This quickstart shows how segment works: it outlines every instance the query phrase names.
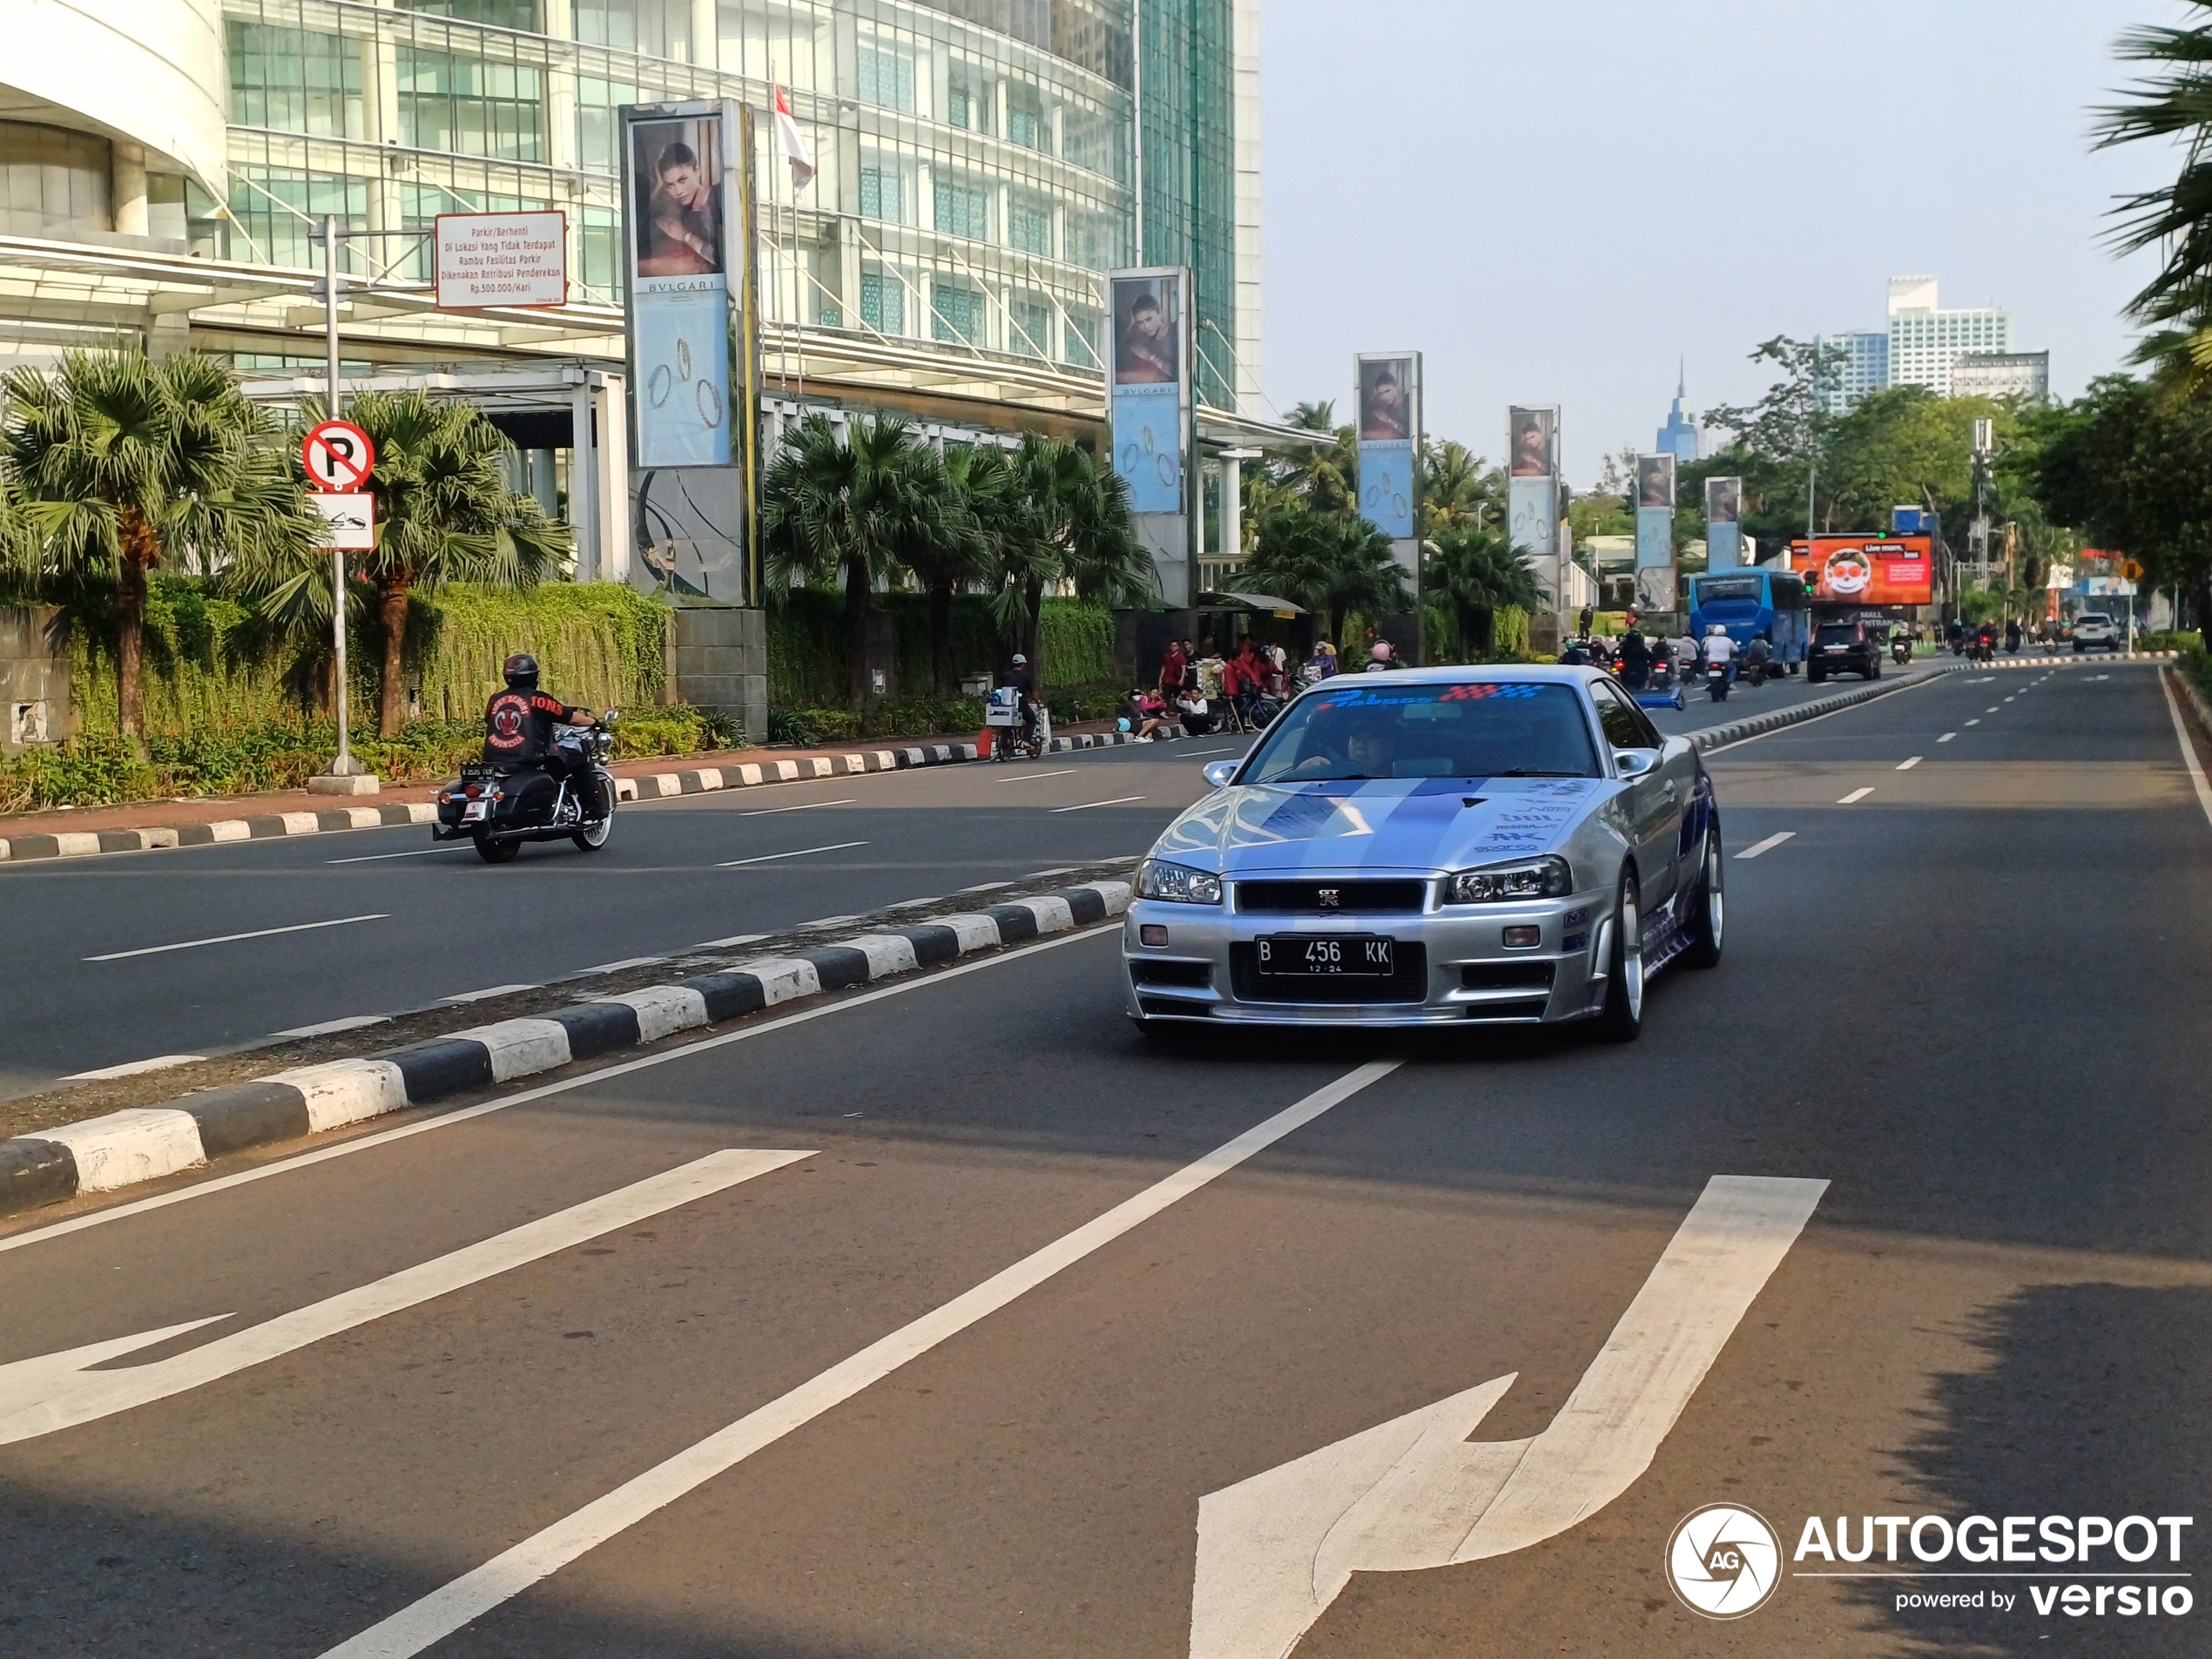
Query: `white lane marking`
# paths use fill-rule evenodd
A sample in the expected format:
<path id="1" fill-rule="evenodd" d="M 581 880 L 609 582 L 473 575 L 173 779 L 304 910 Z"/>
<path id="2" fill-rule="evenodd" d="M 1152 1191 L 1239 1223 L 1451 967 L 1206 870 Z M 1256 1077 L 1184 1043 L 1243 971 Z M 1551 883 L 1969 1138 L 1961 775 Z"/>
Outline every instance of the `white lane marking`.
<path id="1" fill-rule="evenodd" d="M 1872 786 L 1863 786 L 1839 799 L 1837 804 L 1841 805 L 1853 804 L 1874 792 Z"/>
<path id="2" fill-rule="evenodd" d="M 1403 1062 L 1393 1059 L 1366 1063 L 984 1281 L 511 1548 L 470 1572 L 327 1652 L 323 1659 L 407 1659 L 469 1624 L 592 1549 L 1010 1304 L 1394 1071 Z M 1715 1293 L 1725 1294 L 1725 1264 Z"/>
<path id="3" fill-rule="evenodd" d="M 0 1366 L 0 1445 L 30 1440 L 183 1393 L 347 1330 L 472 1285 L 814 1155 L 806 1150 L 723 1150 L 237 1332 L 169 1359 L 118 1370 L 92 1371 L 91 1367 L 230 1315 L 222 1315 Z"/>
<path id="4" fill-rule="evenodd" d="M 471 849 L 474 844 L 469 841 L 456 841 L 448 844 L 374 855 L 361 855 L 327 860 L 327 864 L 336 865 L 407 858 Z"/>
<path id="5" fill-rule="evenodd" d="M 89 962 L 102 962 L 305 931 L 309 931 L 388 918 L 387 912 L 241 933 L 90 956 L 81 959 Z"/>
<path id="6" fill-rule="evenodd" d="M 1140 794 L 1110 799 L 1076 805 L 1049 810 L 1052 813 L 1062 813 L 1143 800 L 1146 798 Z"/>
<path id="7" fill-rule="evenodd" d="M 2212 826 L 2212 786 L 2209 786 L 2186 727 L 2177 702 L 2165 676 L 2161 673 L 2160 680 L 2183 758 L 2197 798 L 2209 823 Z"/>
<path id="8" fill-rule="evenodd" d="M 1939 743 L 1946 743 L 1954 739 L 1957 734 L 1955 732 L 1943 733 L 1937 740 Z"/>
<path id="9" fill-rule="evenodd" d="M 1739 860 L 1756 859 L 1795 837 L 1796 833 L 1785 831 L 1776 833 L 1739 852 L 1736 856 Z"/>
<path id="10" fill-rule="evenodd" d="M 2012 697 L 2008 696 L 2002 700 L 2007 704 L 2015 700 L 2015 697 Z"/>
<path id="11" fill-rule="evenodd" d="M 1016 885 L 1014 881 L 996 881 L 979 884 L 957 890 L 961 894 L 973 894 L 996 891 Z"/>
<path id="12" fill-rule="evenodd" d="M 436 1000 L 442 1002 L 456 1003 L 468 1003 L 524 991 L 539 988 L 534 984 L 516 983 L 500 985 L 465 993 L 448 995 Z"/>
<path id="13" fill-rule="evenodd" d="M 1282 1659 L 1359 1571 L 1420 1571 L 1523 1550 L 1571 1529 L 1621 1496 L 1639 1479 L 1826 1190 L 1825 1180 L 1714 1176 L 1565 1404 L 1541 1434 L 1514 1442 L 1470 1441 L 1467 1437 L 1516 1379 L 1510 1373 L 1203 1497 L 1198 1519 L 1189 1659 Z"/>
<path id="14" fill-rule="evenodd" d="M 1979 718 L 1970 719 L 1964 723 L 1965 726 L 1971 727 L 1978 725 L 1981 723 Z"/>
<path id="15" fill-rule="evenodd" d="M 805 803 L 765 809 L 752 809 L 741 812 L 739 815 L 750 816 L 775 814 L 851 804 L 856 804 L 857 797 L 817 802 Z"/>
<path id="16" fill-rule="evenodd" d="M 1241 745 L 1228 745 L 1230 746 L 1200 751 L 1184 751 L 1181 758 L 1195 758 L 1241 752 Z"/>
<path id="17" fill-rule="evenodd" d="M 280 1031 L 271 1035 L 281 1038 L 304 1038 L 334 1034 L 385 1022 L 394 1016 L 388 1015 L 364 1015 L 361 1016 L 347 1016 Z"/>
<path id="18" fill-rule="evenodd" d="M 772 937 L 771 934 L 753 933 L 736 935 L 713 941 L 702 941 L 693 949 L 704 949 L 742 947 Z"/>
<path id="19" fill-rule="evenodd" d="M 1075 774 L 1080 769 L 1067 768 L 1037 772 L 1029 772 L 1018 775 L 994 779 L 995 783 L 1001 785 L 1024 783 L 1047 778 Z"/>
<path id="20" fill-rule="evenodd" d="M 865 841 L 853 841 L 725 861 L 715 867 L 737 867 L 811 855 L 838 850 L 846 850 L 869 845 Z"/>
<path id="21" fill-rule="evenodd" d="M 631 1060 L 307 1152 L 0 1238 L 2 1253 L 385 1145 L 494 1113 L 765 1035 L 1086 940 L 1120 937 L 1122 924 L 1120 919 L 947 967 L 918 977 Z"/>
<path id="22" fill-rule="evenodd" d="M 1895 769 L 1901 772 L 1910 770 L 1920 764 L 1923 757 L 1916 755 L 1899 764 Z"/>
<path id="23" fill-rule="evenodd" d="M 64 1076 L 59 1081 L 91 1081 L 117 1079 L 200 1061 L 206 1056 L 176 1053 Z"/>
<path id="24" fill-rule="evenodd" d="M 576 976 L 606 974 L 635 968 L 658 965 L 669 960 L 666 956 L 651 955 L 622 960 L 576 970 Z"/>
<path id="25" fill-rule="evenodd" d="M 1993 705 L 1986 709 L 1985 714 L 1993 713 L 2000 711 L 2000 706 Z"/>

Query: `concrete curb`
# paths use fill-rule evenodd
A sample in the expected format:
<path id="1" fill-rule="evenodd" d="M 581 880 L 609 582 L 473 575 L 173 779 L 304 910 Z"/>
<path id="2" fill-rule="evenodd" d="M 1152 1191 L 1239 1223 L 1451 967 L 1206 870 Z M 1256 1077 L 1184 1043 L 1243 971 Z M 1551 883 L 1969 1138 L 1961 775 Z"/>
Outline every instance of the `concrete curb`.
<path id="1" fill-rule="evenodd" d="M 0 1141 L 0 1217 L 15 1214 L 76 1197 L 154 1180 L 240 1150 L 280 1143 L 466 1092 L 481 1090 L 582 1060 L 824 994 L 1106 921 L 1127 910 L 1131 884 L 1103 880 L 826 944 L 787 956 L 762 958 L 687 980 L 579 1002 L 540 1017 L 506 1020 L 370 1055 L 293 1069 L 263 1079 L 205 1090 L 162 1105 L 130 1109 Z"/>
<path id="2" fill-rule="evenodd" d="M 427 825 L 437 821 L 435 803 L 413 803 L 266 815 L 174 826 L 0 838 L 0 861 L 17 861 L 154 850 L 412 824 Z M 974 761 L 981 758 L 975 744 L 916 745 L 617 778 L 618 801 L 650 800 L 729 789 Z M 1055 752 L 1126 745 L 1135 740 L 1126 732 L 1055 737 L 1049 746 Z"/>
<path id="3" fill-rule="evenodd" d="M 1848 691 L 1777 709 L 1745 719 L 1684 733 L 1700 752 L 1713 750 L 1767 732 L 1804 722 L 1876 698 L 1932 683 L 1938 674 L 1959 671 L 1943 667 L 1927 678 L 1885 685 L 1875 681 Z"/>

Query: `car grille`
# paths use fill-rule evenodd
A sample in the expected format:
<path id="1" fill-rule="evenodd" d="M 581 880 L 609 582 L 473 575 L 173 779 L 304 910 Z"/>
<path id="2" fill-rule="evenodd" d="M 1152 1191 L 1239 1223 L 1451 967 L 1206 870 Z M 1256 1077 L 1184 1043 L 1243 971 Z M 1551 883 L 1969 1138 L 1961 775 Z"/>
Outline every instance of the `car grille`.
<path id="1" fill-rule="evenodd" d="M 1341 881 L 1251 880 L 1236 882 L 1237 908 L 1241 912 L 1419 912 L 1425 907 L 1428 883 L 1420 880 L 1356 880 Z M 1324 900 L 1324 892 L 1334 894 L 1333 900 Z"/>
<path id="2" fill-rule="evenodd" d="M 1262 980 L 1257 973 L 1257 947 L 1250 941 L 1231 944 L 1231 981 L 1235 996 L 1241 1001 L 1315 1004 L 1423 1002 L 1427 995 L 1427 968 L 1425 945 L 1400 939 L 1394 943 L 1394 974 L 1387 979 L 1348 976 L 1298 981 Z"/>

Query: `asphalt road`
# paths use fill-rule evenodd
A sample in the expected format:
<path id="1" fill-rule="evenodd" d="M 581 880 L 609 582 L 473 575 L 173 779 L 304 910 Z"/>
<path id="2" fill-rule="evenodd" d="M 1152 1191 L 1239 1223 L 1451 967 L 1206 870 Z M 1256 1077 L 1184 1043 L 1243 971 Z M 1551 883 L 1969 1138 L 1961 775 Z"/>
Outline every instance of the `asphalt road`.
<path id="1" fill-rule="evenodd" d="M 1138 849 L 1204 788 L 1200 766 L 1241 752 L 1247 740 L 1226 736 L 1069 754 L 1012 766 L 967 765 L 651 801 L 623 807 L 609 846 L 589 855 L 563 842 L 527 846 L 513 866 L 485 867 L 467 843 L 432 844 L 421 826 L 0 867 L 0 904 L 10 920 L 10 948 L 0 956 L 0 999 L 13 1016 L 0 1056 L 0 1100 L 37 1091 L 74 1074 L 227 1049 L 272 1035 L 555 977 L 708 941 L 770 931 Z M 1700 694 L 1682 711 L 1655 711 L 1664 731 L 1687 732 L 1828 691 L 1799 678 L 1713 702 Z"/>
<path id="2" fill-rule="evenodd" d="M 84 1381 L 84 1420 L 24 1439 L 19 1410 L 56 1393 L 34 1368 L 1 1369 L 0 1643 L 9 1655 L 325 1655 L 488 1656 L 1179 1656 L 1190 1653 L 1202 1500 L 1501 1377 L 1478 1442 L 1571 1432 L 1559 1407 L 1662 1279 L 1662 1258 L 1714 1176 L 1830 1184 L 1622 1496 L 1505 1554 L 1422 1570 L 1368 1553 L 1303 1637 L 1298 1656 L 2204 1653 L 2200 1600 L 2193 1575 L 2196 1531 L 2175 1527 L 2182 1559 L 2011 1568 L 2012 1579 L 1814 1577 L 1916 1570 L 1916 1561 L 1784 1561 L 1773 1600 L 1732 1623 L 1685 1611 L 1661 1570 L 1676 1523 L 1716 1501 L 1757 1509 L 1793 1552 L 1808 1517 L 1877 1516 L 2195 1516 L 2212 1444 L 2212 1142 L 2200 1106 L 2202 966 L 2212 944 L 2212 841 L 2153 672 L 2121 669 L 1946 679 L 1714 755 L 1731 860 L 1727 960 L 1656 981 L 1642 1042 L 1616 1049 L 1558 1036 L 1364 1043 L 1255 1038 L 1157 1051 L 1123 1025 L 1110 930 L 1055 941 L 527 1092 L 487 1116 L 415 1120 L 308 1163 L 229 1161 L 165 1207 L 91 1204 L 0 1234 L 0 1366 L 215 1316 Z M 1268 1577 L 1303 1499 L 1212 1533 L 1211 1594 L 1254 1598 L 1251 1625 L 1208 1626 L 1209 1659 L 1264 1652 L 1266 1597 L 1316 1581 L 1311 1551 Z M 538 1257 L 462 1273 L 450 1254 L 735 1148 L 805 1155 L 577 1224 Z M 320 1339 L 287 1347 L 265 1323 L 412 1268 L 433 1277 Z M 2037 1612 L 2031 1592 L 2074 1583 L 2185 1592 L 2190 1613 Z M 1735 1271 L 1727 1238 L 1669 1285 L 1698 1307 Z M 1194 745 L 1077 771 L 1134 793 Z M 1424 1504 L 1396 1487 L 1366 1519 L 1410 1538 Z M 1900 1595 L 2011 1595 L 2009 1608 L 1903 1609 Z M 1136 850 L 1151 820 L 1130 815 L 1079 851 Z M 757 831 L 670 813 L 725 855 Z M 1242 1163 L 1202 1160 L 1300 1101 Z M 98 1405 L 133 1373 L 172 1379 L 144 1404 Z M 226 1371 L 224 1333 L 275 1356 Z"/>

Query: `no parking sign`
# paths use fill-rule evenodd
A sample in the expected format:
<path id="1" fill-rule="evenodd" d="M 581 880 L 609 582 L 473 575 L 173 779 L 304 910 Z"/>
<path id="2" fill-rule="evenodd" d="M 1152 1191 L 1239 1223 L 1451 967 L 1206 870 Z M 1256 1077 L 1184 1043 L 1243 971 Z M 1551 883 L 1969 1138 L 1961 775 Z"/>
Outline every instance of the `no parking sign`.
<path id="1" fill-rule="evenodd" d="M 373 442 L 362 429 L 348 421 L 334 420 L 322 421 L 309 430 L 303 442 L 302 458 L 308 477 L 315 489 L 325 493 L 349 494 L 358 491 L 374 469 L 374 451 Z"/>

